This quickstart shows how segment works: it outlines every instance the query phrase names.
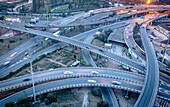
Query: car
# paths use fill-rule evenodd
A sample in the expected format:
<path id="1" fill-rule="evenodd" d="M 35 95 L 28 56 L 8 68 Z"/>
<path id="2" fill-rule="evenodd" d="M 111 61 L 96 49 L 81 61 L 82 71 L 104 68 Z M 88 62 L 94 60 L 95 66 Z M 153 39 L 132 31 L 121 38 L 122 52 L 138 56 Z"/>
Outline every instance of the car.
<path id="1" fill-rule="evenodd" d="M 99 72 L 95 71 L 91 71 L 92 74 L 99 74 Z"/>
<path id="2" fill-rule="evenodd" d="M 145 56 L 147 55 L 143 52 L 140 53 Z"/>
<path id="3" fill-rule="evenodd" d="M 131 48 L 135 50 L 137 48 L 133 47 Z"/>
<path id="4" fill-rule="evenodd" d="M 34 47 L 37 47 L 38 45 L 39 44 L 34 44 Z"/>
<path id="5" fill-rule="evenodd" d="M 56 25 L 50 24 L 51 26 L 55 26 Z"/>
<path id="6" fill-rule="evenodd" d="M 117 81 L 112 81 L 112 84 L 119 85 L 122 83 Z"/>
<path id="7" fill-rule="evenodd" d="M 92 83 L 96 83 L 96 81 L 94 80 L 89 80 L 86 82 Z"/>
<path id="8" fill-rule="evenodd" d="M 99 49 L 99 51 L 104 52 L 102 49 Z"/>
<path id="9" fill-rule="evenodd" d="M 4 66 L 9 64 L 11 61 L 7 61 L 3 64 Z"/>
<path id="10" fill-rule="evenodd" d="M 24 55 L 28 55 L 28 51 L 27 53 L 26 51 Z"/>
<path id="11" fill-rule="evenodd" d="M 73 72 L 69 71 L 65 71 L 64 74 L 69 75 L 73 74 Z"/>
<path id="12" fill-rule="evenodd" d="M 88 49 L 90 49 L 90 47 L 85 47 Z"/>
<path id="13" fill-rule="evenodd" d="M 27 78 L 22 81 L 30 81 L 32 79 Z"/>
<path id="14" fill-rule="evenodd" d="M 121 24 L 126 24 L 124 22 Z"/>

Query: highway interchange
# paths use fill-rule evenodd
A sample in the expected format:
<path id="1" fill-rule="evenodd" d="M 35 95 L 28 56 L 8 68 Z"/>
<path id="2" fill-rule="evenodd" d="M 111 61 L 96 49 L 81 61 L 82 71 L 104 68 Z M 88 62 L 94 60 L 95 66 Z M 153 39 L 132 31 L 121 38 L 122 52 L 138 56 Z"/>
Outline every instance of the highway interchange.
<path id="1" fill-rule="evenodd" d="M 0 24 L 0 26 L 9 27 L 12 29 L 21 31 L 46 37 L 64 42 L 66 42 L 66 43 L 74 45 L 92 52 L 103 56 L 107 58 L 109 58 L 120 63 L 137 70 L 142 73 L 145 74 L 145 69 L 147 69 L 146 74 L 146 78 L 144 88 L 140 87 L 135 88 L 136 86 L 122 84 L 122 87 L 120 86 L 115 86 L 110 84 L 103 79 L 103 81 L 99 81 L 101 80 L 96 77 L 96 81 L 98 81 L 96 85 L 103 86 L 102 85 L 110 87 L 118 88 L 126 87 L 127 90 L 131 88 L 136 90 L 136 92 L 141 92 L 142 89 L 142 94 L 140 94 L 140 96 L 136 104 L 136 106 L 140 106 L 142 107 L 144 103 L 146 107 L 148 105 L 153 105 L 154 102 L 157 94 L 159 79 L 159 74 L 158 76 L 159 69 L 155 57 L 153 50 L 149 44 L 150 44 L 148 41 L 145 47 L 146 52 L 146 56 L 149 56 L 147 55 L 151 54 L 149 58 L 154 59 L 155 59 L 154 61 L 153 59 L 150 66 L 147 62 L 147 66 L 146 68 L 145 66 L 128 59 L 112 53 L 106 50 L 102 49 L 104 52 L 99 51 L 101 48 L 85 43 L 75 40 L 73 40 L 77 37 L 71 38 L 73 39 L 61 36 L 56 37 L 55 35 L 45 32 L 22 28 L 16 26 L 10 25 L 6 25 Z M 58 83 L 64 85 L 55 86 L 59 88 L 53 88 L 52 85 L 50 85 L 44 89 L 37 91 L 36 89 L 37 92 L 41 92 L 44 90 L 52 89 L 56 90 L 59 89 L 66 87 L 64 88 L 74 87 L 87 86 L 94 85 L 96 84 L 87 84 L 87 81 L 89 77 L 88 78 L 76 79 L 70 79 L 67 81 L 72 81 L 72 86 L 68 84 L 64 84 L 61 79 Z M 96 29 L 94 30 L 86 32 L 88 33 L 85 32 L 84 36 L 88 37 L 86 36 L 93 34 L 98 30 Z M 146 35 L 146 28 L 141 28 L 141 31 L 145 33 L 143 34 L 140 35 Z M 142 38 L 143 41 L 147 41 L 147 36 L 146 36 Z M 148 98 L 147 102 L 146 102 L 142 100 L 146 99 L 141 97 L 146 97 Z M 128 25 L 130 23 L 126 21 L 125 21 L 124 25 Z M 154 92 L 153 93 L 148 91 L 146 93 L 145 90 L 149 90 Z M 154 63 L 155 65 L 155 67 L 150 68 Z M 124 80 L 128 80 L 129 79 L 124 77 L 123 76 Z M 150 99 L 147 95 L 149 94 L 151 94 L 153 95 L 150 95 Z M 150 81 L 146 79 L 154 80 L 155 81 Z M 79 83 L 78 83 L 74 81 L 79 80 Z M 33 95 L 31 94 L 32 92 L 30 91 L 29 90 L 30 94 L 28 95 Z M 90 72 L 85 72 L 88 74 L 90 75 Z M 139 81 L 137 77 L 135 81 Z M 5 75 L 7 74 L 2 74 L 1 77 Z M 133 81 L 131 76 L 130 79 L 131 77 L 130 81 Z M 6 57 L 7 57 L 11 54 L 9 53 Z M 23 80 L 23 78 L 21 79 L 17 81 L 19 81 Z M 43 84 L 47 86 L 48 83 Z M 61 71 L 61 76 L 63 72 L 64 71 Z M 149 22 L 145 25 L 143 26 L 147 26 L 147 25 Z M 147 57 L 147 61 L 148 63 L 149 62 L 148 59 Z M 113 77 L 116 76 L 116 75 L 115 73 Z M 148 49 L 148 48 L 152 50 L 146 50 Z M 154 85 L 149 85 L 151 84 L 156 84 Z M 153 71 L 154 72 L 149 72 L 149 71 Z M 145 78 L 140 77 L 142 78 L 141 80 Z M 20 94 L 17 93 L 17 95 L 20 95 Z M 64 25 L 65 27 L 68 25 Z M 145 80 L 143 80 L 142 85 L 144 81 Z M 13 83 L 9 83 L 9 85 L 11 84 Z M 149 88 L 149 89 L 145 89 L 145 88 Z M 152 87 L 153 89 L 152 91 L 151 89 Z M 82 33 L 81 38 L 83 35 Z M 156 76 L 152 76 L 155 75 L 156 73 Z M 21 95 L 22 96 L 22 97 L 25 95 Z M 76 23 L 75 26 L 77 26 Z M 10 72 L 9 70 L 8 74 Z M 120 74 L 122 73 L 120 73 L 116 74 Z M 53 84 L 53 82 L 50 83 Z M 146 95 L 142 95 L 145 94 L 147 94 Z M 114 25 L 109 25 L 112 26 Z M 64 44 L 67 45 L 64 43 L 62 45 Z M 96 70 L 99 71 L 101 70 Z M 106 75 L 108 74 L 103 74 Z M 149 83 L 152 82 L 154 83 Z M 9 101 L 12 99 L 8 100 Z"/>

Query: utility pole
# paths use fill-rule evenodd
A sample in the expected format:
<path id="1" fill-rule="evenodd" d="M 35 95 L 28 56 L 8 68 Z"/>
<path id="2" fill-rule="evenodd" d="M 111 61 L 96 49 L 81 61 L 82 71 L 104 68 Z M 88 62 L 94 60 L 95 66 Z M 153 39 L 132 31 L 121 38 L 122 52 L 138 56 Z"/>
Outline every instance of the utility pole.
<path id="1" fill-rule="evenodd" d="M 32 54 L 31 49 L 28 50 L 29 54 L 30 65 L 31 71 L 32 80 L 33 90 L 34 102 L 35 104 L 36 100 L 35 90 L 34 81 L 33 73 L 32 66 Z"/>

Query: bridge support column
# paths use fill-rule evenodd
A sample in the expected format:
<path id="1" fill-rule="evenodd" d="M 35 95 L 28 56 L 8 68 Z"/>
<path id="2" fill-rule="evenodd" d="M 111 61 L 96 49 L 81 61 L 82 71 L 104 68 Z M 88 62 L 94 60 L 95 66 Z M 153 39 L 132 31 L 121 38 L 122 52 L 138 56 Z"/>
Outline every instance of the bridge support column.
<path id="1" fill-rule="evenodd" d="M 98 59 L 99 55 L 97 53 L 96 56 L 96 62 Z"/>
<path id="2" fill-rule="evenodd" d="M 162 104 L 163 100 L 161 98 L 160 104 L 159 102 L 160 107 L 162 106 Z"/>
<path id="3" fill-rule="evenodd" d="M 99 59 L 101 59 L 101 55 L 97 55 L 99 56 Z"/>
<path id="4" fill-rule="evenodd" d="M 131 68 L 129 66 L 129 71 L 131 71 Z"/>
<path id="5" fill-rule="evenodd" d="M 29 32 L 28 37 L 29 40 L 31 38 L 31 34 Z"/>
<path id="6" fill-rule="evenodd" d="M 74 52 L 74 48 L 75 48 L 73 44 L 72 46 L 72 52 Z"/>
<path id="7" fill-rule="evenodd" d="M 75 50 L 77 50 L 77 46 L 75 46 Z"/>

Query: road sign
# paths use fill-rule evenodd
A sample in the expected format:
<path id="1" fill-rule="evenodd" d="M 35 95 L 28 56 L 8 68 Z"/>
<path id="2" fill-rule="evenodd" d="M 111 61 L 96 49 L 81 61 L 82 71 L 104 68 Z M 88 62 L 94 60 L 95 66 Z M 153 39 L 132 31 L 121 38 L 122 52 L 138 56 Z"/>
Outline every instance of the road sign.
<path id="1" fill-rule="evenodd" d="M 140 16 L 141 19 L 144 19 L 144 16 Z"/>
<path id="2" fill-rule="evenodd" d="M 36 43 L 40 44 L 40 40 L 36 40 Z"/>
<path id="3" fill-rule="evenodd" d="M 44 41 L 43 44 L 45 47 L 47 45 Z"/>

